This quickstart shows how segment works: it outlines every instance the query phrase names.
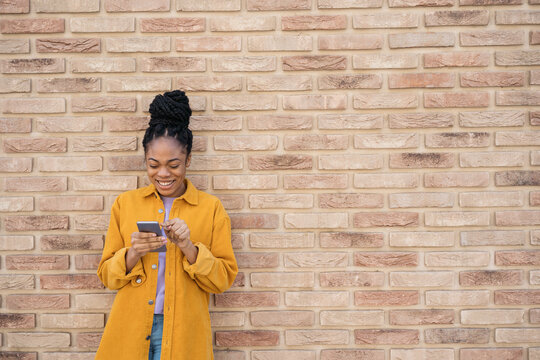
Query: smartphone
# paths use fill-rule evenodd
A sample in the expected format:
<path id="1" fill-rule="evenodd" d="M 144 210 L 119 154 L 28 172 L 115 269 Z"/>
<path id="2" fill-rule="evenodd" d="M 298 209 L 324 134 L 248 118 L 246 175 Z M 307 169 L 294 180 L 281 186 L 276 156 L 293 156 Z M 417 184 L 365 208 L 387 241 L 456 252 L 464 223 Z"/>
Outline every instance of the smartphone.
<path id="1" fill-rule="evenodd" d="M 158 221 L 137 221 L 137 224 L 139 232 L 147 232 L 154 233 L 159 237 L 163 236 L 161 228 Z M 166 252 L 166 245 L 161 246 L 161 247 L 151 251 L 152 252 Z"/>

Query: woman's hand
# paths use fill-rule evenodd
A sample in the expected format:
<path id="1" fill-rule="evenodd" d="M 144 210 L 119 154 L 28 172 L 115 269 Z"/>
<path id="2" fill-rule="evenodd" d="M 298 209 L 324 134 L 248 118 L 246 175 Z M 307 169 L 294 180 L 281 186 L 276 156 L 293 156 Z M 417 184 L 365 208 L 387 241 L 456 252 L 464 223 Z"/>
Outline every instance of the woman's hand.
<path id="1" fill-rule="evenodd" d="M 196 261 L 198 253 L 198 249 L 192 242 L 190 238 L 190 230 L 185 221 L 178 218 L 173 218 L 175 219 L 170 219 L 162 224 L 162 226 L 166 234 L 168 239 L 180 248 L 181 250 L 187 258 L 188 261 L 192 264 Z"/>
<path id="2" fill-rule="evenodd" d="M 133 232 L 131 238 L 131 246 L 126 254 L 126 271 L 129 273 L 137 263 L 139 259 L 151 251 L 157 249 L 166 243 L 167 239 L 166 237 L 158 236 L 154 233 L 142 232 Z"/>

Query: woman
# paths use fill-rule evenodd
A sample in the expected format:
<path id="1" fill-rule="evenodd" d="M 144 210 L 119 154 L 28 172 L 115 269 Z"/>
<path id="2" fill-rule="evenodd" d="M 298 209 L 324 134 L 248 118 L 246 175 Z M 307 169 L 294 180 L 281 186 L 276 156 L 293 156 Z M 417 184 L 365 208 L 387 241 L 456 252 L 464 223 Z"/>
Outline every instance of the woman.
<path id="1" fill-rule="evenodd" d="M 150 107 L 151 119 L 143 140 L 147 172 L 151 185 L 121 194 L 114 202 L 102 257 L 98 270 L 98 276 L 107 288 L 118 291 L 110 313 L 96 357 L 101 360 L 200 360 L 213 359 L 210 319 L 208 309 L 209 293 L 223 292 L 231 286 L 237 273 L 237 266 L 231 244 L 230 220 L 218 198 L 196 189 L 185 176 L 191 160 L 192 134 L 188 128 L 191 112 L 188 99 L 182 91 L 175 91 L 156 96 Z M 151 233 L 137 231 L 137 221 L 157 221 L 161 224 L 163 232 L 161 237 Z M 167 252 L 153 252 L 164 244 Z"/>

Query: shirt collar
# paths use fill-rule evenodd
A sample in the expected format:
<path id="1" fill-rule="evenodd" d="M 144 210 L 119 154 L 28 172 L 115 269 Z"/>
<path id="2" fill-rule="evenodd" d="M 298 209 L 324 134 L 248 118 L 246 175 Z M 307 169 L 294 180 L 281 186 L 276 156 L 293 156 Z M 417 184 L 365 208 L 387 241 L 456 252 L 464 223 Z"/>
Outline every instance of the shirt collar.
<path id="1" fill-rule="evenodd" d="M 184 182 L 186 185 L 186 190 L 183 195 L 178 198 L 183 199 L 187 202 L 192 205 L 198 205 L 198 192 L 194 185 L 187 179 L 185 179 Z M 142 197 L 146 197 L 154 194 L 157 199 L 160 196 L 153 184 L 150 185 L 142 189 Z"/>

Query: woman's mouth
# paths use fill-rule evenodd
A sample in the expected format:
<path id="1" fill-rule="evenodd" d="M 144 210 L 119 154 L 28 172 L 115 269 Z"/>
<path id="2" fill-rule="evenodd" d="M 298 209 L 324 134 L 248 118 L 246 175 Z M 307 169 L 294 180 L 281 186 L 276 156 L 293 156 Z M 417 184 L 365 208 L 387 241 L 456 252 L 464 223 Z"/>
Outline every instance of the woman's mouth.
<path id="1" fill-rule="evenodd" d="M 156 180 L 157 183 L 160 187 L 165 188 L 170 187 L 174 182 L 174 180 L 166 181 L 160 180 Z"/>

